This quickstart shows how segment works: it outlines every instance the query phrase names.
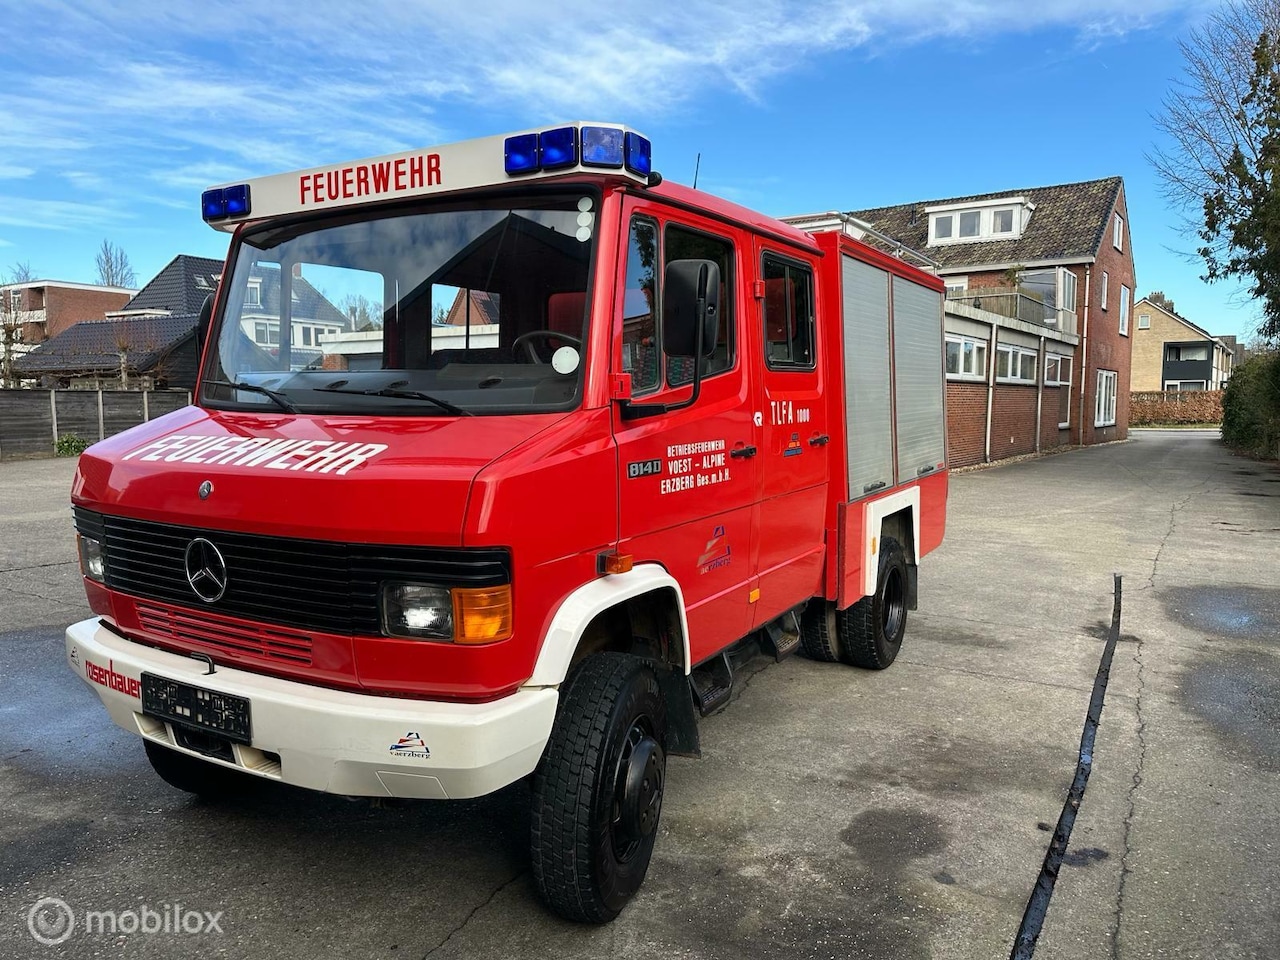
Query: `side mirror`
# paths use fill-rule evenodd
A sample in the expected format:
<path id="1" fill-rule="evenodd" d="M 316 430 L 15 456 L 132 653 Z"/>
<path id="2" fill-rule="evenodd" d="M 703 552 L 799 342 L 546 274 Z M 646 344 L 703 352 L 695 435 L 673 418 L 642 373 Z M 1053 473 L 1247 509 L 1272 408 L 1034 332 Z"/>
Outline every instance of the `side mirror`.
<path id="1" fill-rule="evenodd" d="M 206 343 L 210 328 L 213 305 L 213 295 L 207 295 L 201 307 L 198 317 L 197 329 L 198 347 L 202 352 Z"/>
<path id="2" fill-rule="evenodd" d="M 695 358 L 701 349 L 702 357 L 710 357 L 715 351 L 718 336 L 719 316 L 720 277 L 718 264 L 712 260 L 687 259 L 668 262 L 665 270 L 662 300 L 662 346 L 666 356 Z"/>

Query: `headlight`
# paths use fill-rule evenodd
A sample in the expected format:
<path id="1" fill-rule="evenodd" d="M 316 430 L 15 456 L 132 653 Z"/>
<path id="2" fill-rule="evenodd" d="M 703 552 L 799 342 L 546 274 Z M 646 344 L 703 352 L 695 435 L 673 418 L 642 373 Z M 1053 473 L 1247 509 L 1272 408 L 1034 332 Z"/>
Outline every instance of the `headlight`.
<path id="1" fill-rule="evenodd" d="M 104 582 L 105 574 L 105 559 L 100 541 L 78 534 L 77 538 L 81 570 L 84 576 L 99 582 Z"/>
<path id="2" fill-rule="evenodd" d="M 388 636 L 454 642 L 464 644 L 485 644 L 507 639 L 514 633 L 511 585 L 482 588 L 448 588 L 432 585 L 390 582 L 381 584 L 380 601 L 383 632 Z"/>
<path id="3" fill-rule="evenodd" d="M 396 583 L 384 583 L 381 588 L 381 613 L 384 632 L 391 636 L 452 641 L 454 637 L 453 602 L 449 590 L 441 587 L 418 584 Z"/>

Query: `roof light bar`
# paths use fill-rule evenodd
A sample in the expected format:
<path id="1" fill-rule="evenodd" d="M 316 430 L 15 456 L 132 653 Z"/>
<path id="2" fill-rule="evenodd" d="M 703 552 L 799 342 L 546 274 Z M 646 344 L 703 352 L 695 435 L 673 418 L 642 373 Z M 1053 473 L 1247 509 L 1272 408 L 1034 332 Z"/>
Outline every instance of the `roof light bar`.
<path id="1" fill-rule="evenodd" d="M 625 165 L 628 170 L 640 176 L 648 177 L 652 172 L 651 144 L 648 139 L 633 132 L 626 132 L 625 137 Z"/>
<path id="2" fill-rule="evenodd" d="M 533 133 L 505 138 L 504 161 L 506 173 L 512 175 L 538 171 L 540 164 L 539 134 Z"/>

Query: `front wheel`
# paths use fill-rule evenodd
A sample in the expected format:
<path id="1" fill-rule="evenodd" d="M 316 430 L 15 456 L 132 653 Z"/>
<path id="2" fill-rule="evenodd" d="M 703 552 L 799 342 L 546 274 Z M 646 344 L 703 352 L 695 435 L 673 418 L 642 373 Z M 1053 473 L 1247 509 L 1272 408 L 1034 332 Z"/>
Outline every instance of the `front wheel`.
<path id="1" fill-rule="evenodd" d="M 665 783 L 666 705 L 654 667 L 639 657 L 612 652 L 593 655 L 578 666 L 562 688 L 559 708 L 548 744 L 534 779 L 531 845 L 533 877 L 543 900 L 558 915 L 579 922 L 602 923 L 614 919 L 641 886 L 654 848 Z"/>
<path id="2" fill-rule="evenodd" d="M 900 543 L 892 537 L 882 537 L 880 544 L 877 582 L 874 594 L 863 598 L 845 611 L 840 639 L 841 657 L 847 663 L 867 669 L 885 669 L 894 661 L 901 648 L 907 616 L 907 585 L 908 571 L 905 553 Z"/>

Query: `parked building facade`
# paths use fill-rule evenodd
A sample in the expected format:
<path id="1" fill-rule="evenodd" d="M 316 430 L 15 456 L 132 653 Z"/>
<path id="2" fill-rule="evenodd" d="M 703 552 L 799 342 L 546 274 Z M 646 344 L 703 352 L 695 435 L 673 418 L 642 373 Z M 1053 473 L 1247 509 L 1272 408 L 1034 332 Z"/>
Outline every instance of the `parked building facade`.
<path id="1" fill-rule="evenodd" d="M 1174 311 L 1173 303 L 1163 298 L 1144 297 L 1134 307 L 1136 321 L 1133 333 L 1133 351 L 1131 389 L 1138 392 L 1198 390 L 1221 390 L 1230 377 L 1234 364 L 1234 337 L 1230 345 Z"/>
<path id="2" fill-rule="evenodd" d="M 947 389 L 950 463 L 961 466 L 1072 444 L 1093 444 L 1127 437 L 1135 276 L 1123 182 L 1115 178 L 905 204 L 851 212 L 852 219 L 926 256 L 946 283 Z"/>

